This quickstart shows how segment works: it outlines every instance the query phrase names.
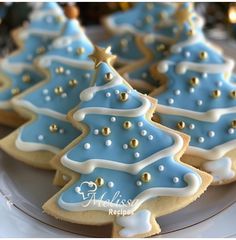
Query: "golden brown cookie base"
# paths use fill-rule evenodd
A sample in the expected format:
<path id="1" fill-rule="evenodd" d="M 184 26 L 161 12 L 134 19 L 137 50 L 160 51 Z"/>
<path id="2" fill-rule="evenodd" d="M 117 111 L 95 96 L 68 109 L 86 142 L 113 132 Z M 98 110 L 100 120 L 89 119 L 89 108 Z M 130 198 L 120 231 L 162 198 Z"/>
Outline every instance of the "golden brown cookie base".
<path id="1" fill-rule="evenodd" d="M 26 122 L 26 119 L 23 118 L 16 113 L 17 112 L 12 111 L 8 111 L 0 110 L 0 124 L 6 126 L 10 127 L 14 127 L 15 128 L 20 126 Z"/>
<path id="2" fill-rule="evenodd" d="M 28 152 L 22 151 L 17 148 L 15 144 L 15 142 L 19 133 L 19 130 L 16 130 L 1 140 L 0 141 L 0 148 L 9 155 L 16 159 L 17 160 L 21 161 L 28 165 L 38 168 L 43 169 L 48 169 L 48 170 L 52 169 L 50 162 L 54 155 L 50 152 L 46 151 L 40 151 Z"/>

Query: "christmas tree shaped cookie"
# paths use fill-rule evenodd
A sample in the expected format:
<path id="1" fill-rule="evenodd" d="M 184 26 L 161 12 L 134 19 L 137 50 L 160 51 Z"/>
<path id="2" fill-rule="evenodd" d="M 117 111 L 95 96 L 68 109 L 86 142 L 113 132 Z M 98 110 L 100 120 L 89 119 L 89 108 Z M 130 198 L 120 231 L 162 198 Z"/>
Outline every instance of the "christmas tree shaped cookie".
<path id="1" fill-rule="evenodd" d="M 159 61 L 165 58 L 168 53 L 169 46 L 172 44 L 174 39 L 175 41 L 178 28 L 177 22 L 175 20 L 174 16 L 177 17 L 178 11 L 176 11 L 171 19 L 169 19 L 158 25 L 151 36 L 137 37 L 136 39 L 136 43 L 138 47 L 139 51 L 143 52 L 146 57 L 139 61 L 125 66 L 119 70 L 119 73 L 123 74 L 127 79 L 130 84 L 136 89 L 147 92 L 152 91 L 154 87 L 162 83 L 160 82 L 158 83 L 152 75 L 152 67 Z M 203 21 L 201 17 L 194 12 L 192 3 L 188 3 L 189 7 L 191 7 L 193 16 L 193 20 L 200 29 L 203 25 Z M 164 38 L 165 35 L 170 36 L 168 35 L 172 34 L 172 39 Z"/>
<path id="2" fill-rule="evenodd" d="M 139 49 L 138 43 L 136 43 L 136 36 L 143 36 L 147 34 L 153 34 L 157 35 L 167 42 L 172 42 L 173 40 L 174 33 L 171 29 L 163 31 L 161 30 L 162 26 L 172 14 L 175 10 L 177 4 L 163 3 L 141 3 L 136 3 L 132 9 L 125 12 L 119 12 L 112 15 L 104 19 L 104 25 L 111 35 L 111 38 L 99 44 L 102 46 L 112 46 L 113 51 L 118 57 L 118 63 L 123 64 L 131 63 L 135 60 L 143 59 L 146 55 Z M 161 31 L 157 31 L 158 28 Z"/>
<path id="3" fill-rule="evenodd" d="M 179 38 L 176 44 L 171 47 L 171 54 L 164 60 L 159 62 L 156 67 L 155 76 L 163 80 L 166 83 L 150 95 L 154 97 L 158 100 L 157 112 L 161 123 L 171 128 L 178 130 L 191 136 L 191 140 L 190 145 L 183 158 L 184 161 L 210 173 L 214 176 L 214 180 L 215 184 L 229 183 L 236 179 L 236 153 L 235 149 L 236 135 L 236 89 L 230 80 L 234 64 L 232 60 L 226 57 L 221 53 L 207 41 L 202 31 L 194 24 L 191 11 L 187 8 L 183 7 L 179 12 L 179 16 L 183 16 L 179 26 Z"/>
<path id="4" fill-rule="evenodd" d="M 70 222 L 94 226 L 112 225 L 112 237 L 139 237 L 150 236 L 160 232 L 160 227 L 156 222 L 155 218 L 177 210 L 186 206 L 200 196 L 211 182 L 211 176 L 205 173 L 181 163 L 178 159 L 183 153 L 188 143 L 188 137 L 183 134 L 179 135 L 175 132 L 150 120 L 156 105 L 154 100 L 137 92 L 128 85 L 110 64 L 114 60 L 114 56 L 109 53 L 109 49 L 96 48 L 91 57 L 95 63 L 96 74 L 94 84 L 80 93 L 81 103 L 68 116 L 75 126 L 83 131 L 82 135 L 65 148 L 53 161 L 55 168 L 65 172 L 71 176 L 71 181 L 65 186 L 43 206 L 45 212 L 59 219 Z"/>
<path id="5" fill-rule="evenodd" d="M 65 19 L 62 9 L 57 4 L 52 2 L 42 3 L 34 9 L 31 15 L 29 24 L 14 31 L 13 33 L 13 37 L 16 42 L 18 49 L 8 56 L 1 60 L 0 65 L 0 123 L 12 126 L 16 126 L 23 122 L 13 111 L 11 101 L 12 97 L 29 88 L 43 79 L 43 75 L 36 70 L 33 64 L 34 58 L 46 51 L 49 43 L 58 35 L 63 23 Z"/>
<path id="6" fill-rule="evenodd" d="M 55 39 L 47 53 L 37 59 L 37 64 L 48 78 L 13 99 L 13 104 L 16 110 L 22 115 L 28 117 L 30 121 L 1 141 L 1 148 L 17 159 L 33 166 L 43 168 L 50 168 L 49 160 L 61 149 L 68 145 L 73 139 L 79 136 L 81 132 L 73 127 L 66 119 L 66 115 L 68 111 L 75 107 L 79 100 L 79 95 L 81 91 L 88 87 L 91 81 L 93 72 L 93 62 L 87 57 L 93 50 L 93 45 L 86 36 L 77 19 L 70 19 L 65 22 L 61 35 Z M 69 15 L 73 9 L 71 17 L 77 16 L 73 6 L 66 8 Z"/>

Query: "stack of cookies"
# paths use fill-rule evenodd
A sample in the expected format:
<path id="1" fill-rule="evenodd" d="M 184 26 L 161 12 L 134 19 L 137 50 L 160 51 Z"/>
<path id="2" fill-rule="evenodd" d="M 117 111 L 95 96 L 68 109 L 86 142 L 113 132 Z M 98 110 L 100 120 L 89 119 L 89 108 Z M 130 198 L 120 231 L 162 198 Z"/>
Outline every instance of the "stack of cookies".
<path id="1" fill-rule="evenodd" d="M 60 186 L 61 190 L 49 199 L 43 206 L 44 212 L 58 219 L 79 225 L 82 233 L 92 236 L 102 236 L 94 231 L 95 226 L 104 226 L 107 230 L 103 236 L 122 237 L 147 237 L 160 233 L 161 229 L 156 218 L 176 211 L 187 206 L 201 196 L 212 182 L 215 186 L 235 181 L 236 161 L 234 155 L 234 144 L 236 137 L 236 116 L 234 116 L 236 91 L 232 83 L 234 62 L 223 55 L 220 48 L 208 42 L 202 30 L 204 20 L 195 12 L 192 4 L 152 3 L 137 3 L 132 10 L 107 17 L 103 22 L 111 33 L 111 37 L 97 46 L 90 41 L 78 20 L 79 11 L 72 5 L 65 6 L 65 17 L 61 8 L 55 3 L 41 3 L 34 8 L 28 25 L 16 31 L 19 40 L 19 50 L 1 61 L 0 110 L 0 119 L 2 123 L 19 127 L 9 135 L 0 141 L 0 148 L 18 160 L 37 168 L 55 170 L 54 184 Z"/>

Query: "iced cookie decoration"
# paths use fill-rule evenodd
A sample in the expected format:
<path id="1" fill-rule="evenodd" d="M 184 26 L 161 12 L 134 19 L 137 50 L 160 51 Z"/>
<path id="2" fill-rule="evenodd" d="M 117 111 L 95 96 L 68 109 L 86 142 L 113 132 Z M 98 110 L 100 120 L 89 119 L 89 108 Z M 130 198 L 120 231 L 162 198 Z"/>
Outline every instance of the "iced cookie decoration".
<path id="1" fill-rule="evenodd" d="M 116 56 L 110 54 L 109 48 L 105 49 L 95 46 L 95 50 L 91 57 L 94 61 L 96 74 L 93 85 L 81 92 L 80 97 L 81 102 L 74 110 L 69 113 L 68 117 L 77 128 L 82 129 L 82 135 L 65 148 L 62 152 L 53 159 L 52 163 L 57 170 L 64 171 L 71 176 L 71 181 L 67 184 L 43 206 L 44 211 L 58 219 L 79 224 L 94 226 L 101 226 L 106 225 L 112 231 L 105 231 L 113 237 L 142 237 L 154 235 L 160 232 L 160 228 L 155 219 L 156 217 L 170 213 L 186 206 L 200 196 L 211 182 L 211 176 L 206 173 L 183 164 L 178 160 L 187 146 L 188 137 L 155 123 L 150 120 L 156 105 L 154 99 L 143 95 L 131 88 L 128 84 L 116 71 L 111 65 Z M 92 234 L 90 230 L 87 234 Z"/>
<path id="2" fill-rule="evenodd" d="M 147 92 L 151 91 L 161 83 L 161 81 L 157 82 L 157 80 L 152 75 L 152 68 L 158 61 L 162 60 L 167 56 L 169 48 L 172 45 L 176 38 L 178 27 L 175 17 L 179 12 L 177 7 L 175 12 L 171 15 L 173 15 L 170 19 L 166 19 L 162 24 L 162 22 L 157 26 L 152 35 L 140 36 L 136 38 L 136 44 L 139 50 L 138 52 L 142 52 L 145 57 L 141 60 L 132 64 L 128 64 L 118 71 L 123 74 L 130 84 L 137 90 Z M 187 3 L 191 9 L 193 17 L 193 20 L 200 29 L 203 25 L 203 21 L 201 17 L 195 12 L 193 8 L 193 4 Z M 166 34 L 168 37 L 171 33 L 173 35 L 171 40 L 163 36 Z M 179 7 L 182 5 L 178 5 Z"/>
<path id="3" fill-rule="evenodd" d="M 233 182 L 236 178 L 236 152 L 235 148 L 236 138 L 236 88 L 231 82 L 231 76 L 234 65 L 232 59 L 227 58 L 208 42 L 203 33 L 194 23 L 191 12 L 188 7 L 183 6 L 179 11 L 177 20 L 179 23 L 179 39 L 170 49 L 171 54 L 165 60 L 161 61 L 156 65 L 154 74 L 157 78 L 161 78 L 165 84 L 150 94 L 158 100 L 157 113 L 156 120 L 162 124 L 191 136 L 190 145 L 182 159 L 183 161 L 208 172 L 212 174 L 214 178 L 214 184 L 221 184 Z"/>
<path id="4" fill-rule="evenodd" d="M 45 52 L 49 43 L 58 35 L 63 23 L 65 20 L 62 9 L 55 3 L 51 2 L 46 2 L 36 6 L 30 16 L 30 22 L 25 26 L 18 29 L 13 32 L 13 37 L 19 48 L 11 54 L 2 59 L 0 63 L 0 123 L 12 126 L 17 126 L 22 123 L 22 119 L 14 112 L 10 101 L 13 97 L 34 85 L 43 79 L 43 75 L 36 70 L 33 64 L 34 58 Z"/>
<path id="5" fill-rule="evenodd" d="M 111 15 L 105 18 L 103 22 L 105 27 L 110 33 L 111 37 L 107 40 L 99 44 L 102 46 L 112 46 L 113 53 L 117 54 L 118 58 L 118 62 L 121 64 L 131 63 L 135 60 L 139 60 L 144 58 L 145 54 L 139 49 L 138 43 L 136 43 L 136 36 L 145 36 L 147 33 L 152 35 L 155 31 L 155 34 L 169 42 L 173 41 L 174 32 L 171 29 L 162 31 L 163 24 L 169 21 L 168 19 L 172 14 L 175 10 L 177 4 L 163 3 L 148 3 L 142 2 L 140 3 L 136 3 L 132 9 L 125 12 L 119 12 Z"/>
<path id="6" fill-rule="evenodd" d="M 48 78 L 41 82 L 22 94 L 13 99 L 13 104 L 16 110 L 22 115 L 27 117 L 31 120 L 1 141 L 1 145 L 2 149 L 19 160 L 36 167 L 45 168 L 50 168 L 49 160 L 57 153 L 66 146 L 74 139 L 80 135 L 81 131 L 72 127 L 72 126 L 66 119 L 67 112 L 76 106 L 80 100 L 79 96 L 81 91 L 88 87 L 91 81 L 94 70 L 93 63 L 87 56 L 93 52 L 93 45 L 86 36 L 76 17 L 77 13 L 74 6 L 69 6 L 65 9 L 67 14 L 71 19 L 66 20 L 60 36 L 54 40 L 48 52 L 36 60 L 39 70 L 43 71 Z"/>

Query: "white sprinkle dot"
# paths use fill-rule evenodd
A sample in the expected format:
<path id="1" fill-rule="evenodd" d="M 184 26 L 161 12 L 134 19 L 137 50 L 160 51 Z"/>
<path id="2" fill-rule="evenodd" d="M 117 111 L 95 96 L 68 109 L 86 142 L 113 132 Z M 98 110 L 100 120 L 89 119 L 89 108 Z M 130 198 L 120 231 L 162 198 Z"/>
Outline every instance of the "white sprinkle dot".
<path id="1" fill-rule="evenodd" d="M 68 46 L 67 49 L 68 52 L 72 52 L 73 50 L 71 46 Z"/>
<path id="2" fill-rule="evenodd" d="M 109 188 L 113 188 L 114 187 L 114 183 L 111 181 L 109 181 L 107 185 L 108 185 Z"/>
<path id="3" fill-rule="evenodd" d="M 145 71 L 143 74 L 142 72 L 142 77 L 145 78 L 147 77 L 147 73 Z"/>
<path id="4" fill-rule="evenodd" d="M 188 58 L 191 56 L 191 53 L 188 51 L 185 52 L 185 57 Z"/>
<path id="5" fill-rule="evenodd" d="M 208 74 L 207 73 L 203 73 L 202 76 L 203 78 L 207 78 L 208 76 Z"/>
<path id="6" fill-rule="evenodd" d="M 215 84 L 219 87 L 221 87 L 223 85 L 222 81 L 219 81 Z"/>
<path id="7" fill-rule="evenodd" d="M 141 127 L 143 126 L 143 122 L 139 121 L 141 122 L 138 122 L 138 126 Z"/>
<path id="8" fill-rule="evenodd" d="M 51 99 L 51 97 L 50 96 L 46 96 L 45 99 L 48 103 Z"/>
<path id="9" fill-rule="evenodd" d="M 153 140 L 153 135 L 149 135 L 148 138 L 149 140 Z"/>
<path id="10" fill-rule="evenodd" d="M 163 169 L 165 169 L 163 165 L 160 165 L 158 168 L 158 170 L 161 172 L 165 170 Z"/>
<path id="11" fill-rule="evenodd" d="M 235 130 L 233 128 L 229 128 L 228 131 L 229 134 L 234 134 Z"/>
<path id="12" fill-rule="evenodd" d="M 99 130 L 98 129 L 94 129 L 94 133 L 93 131 L 94 135 L 98 135 L 99 134 Z"/>
<path id="13" fill-rule="evenodd" d="M 87 73 L 83 76 L 87 79 L 89 79 L 91 75 L 89 74 L 91 73 Z"/>
<path id="14" fill-rule="evenodd" d="M 68 97 L 67 96 L 67 93 L 62 93 L 61 97 L 64 98 Z"/>
<path id="15" fill-rule="evenodd" d="M 191 87 L 190 89 L 189 87 L 189 92 L 192 93 L 196 92 L 195 91 L 195 89 Z"/>
<path id="16" fill-rule="evenodd" d="M 39 135 L 38 138 L 39 141 L 41 141 L 45 138 L 44 137 L 43 135 Z"/>
<path id="17" fill-rule="evenodd" d="M 199 137 L 198 140 L 199 143 L 202 143 L 206 140 L 202 137 Z"/>
<path id="18" fill-rule="evenodd" d="M 105 145 L 107 146 L 111 146 L 112 145 L 112 141 L 110 140 L 106 140 Z"/>
<path id="19" fill-rule="evenodd" d="M 72 72 L 68 69 L 65 71 L 66 75 L 70 75 L 71 73 Z"/>
<path id="20" fill-rule="evenodd" d="M 112 122 L 116 122 L 116 118 L 115 117 L 111 117 L 110 120 Z"/>
<path id="21" fill-rule="evenodd" d="M 209 131 L 208 134 L 209 137 L 214 137 L 215 136 L 215 132 L 213 131 Z"/>
<path id="22" fill-rule="evenodd" d="M 141 181 L 137 181 L 136 184 L 138 186 L 142 186 L 142 182 Z"/>
<path id="23" fill-rule="evenodd" d="M 75 187 L 75 191 L 76 193 L 80 193 L 81 190 L 80 187 Z"/>
<path id="24" fill-rule="evenodd" d="M 189 129 L 193 130 L 194 128 L 195 130 L 195 125 L 194 124 L 190 124 L 189 127 Z"/>
<path id="25" fill-rule="evenodd" d="M 178 177 L 174 177 L 173 180 L 174 183 L 178 183 L 179 182 L 179 178 Z"/>
<path id="26" fill-rule="evenodd" d="M 204 103 L 203 102 L 202 100 L 197 100 L 197 105 L 200 106 Z"/>
<path id="27" fill-rule="evenodd" d="M 139 152 L 135 152 L 134 155 L 135 158 L 139 158 L 140 157 L 140 153 Z"/>
<path id="28" fill-rule="evenodd" d="M 64 129 L 60 129 L 59 132 L 60 134 L 64 134 Z"/>
<path id="29" fill-rule="evenodd" d="M 168 102 L 171 106 L 174 102 L 174 99 L 173 98 L 169 98 L 168 101 Z"/>
<path id="30" fill-rule="evenodd" d="M 121 92 L 119 90 L 115 90 L 115 94 L 119 94 Z"/>
<path id="31" fill-rule="evenodd" d="M 123 147 L 123 149 L 128 149 L 128 145 L 126 144 L 124 144 Z"/>
<path id="32" fill-rule="evenodd" d="M 109 93 L 108 91 L 106 94 L 106 97 L 110 97 L 111 95 L 110 91 Z"/>
<path id="33" fill-rule="evenodd" d="M 88 148 L 89 150 L 91 146 L 90 143 L 85 143 L 84 145 L 84 149 L 88 150 Z"/>
<path id="34" fill-rule="evenodd" d="M 181 94 L 181 92 L 178 88 L 176 91 L 175 89 L 175 93 L 174 91 L 175 95 L 177 95 L 177 96 Z"/>
<path id="35" fill-rule="evenodd" d="M 49 91 L 48 89 L 43 89 L 43 94 L 46 95 L 50 92 Z"/>
<path id="36" fill-rule="evenodd" d="M 147 131 L 145 130 L 143 130 L 139 133 L 143 136 L 146 136 L 147 135 Z"/>

